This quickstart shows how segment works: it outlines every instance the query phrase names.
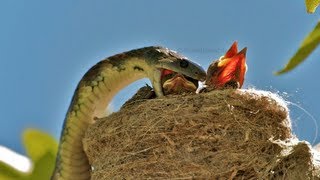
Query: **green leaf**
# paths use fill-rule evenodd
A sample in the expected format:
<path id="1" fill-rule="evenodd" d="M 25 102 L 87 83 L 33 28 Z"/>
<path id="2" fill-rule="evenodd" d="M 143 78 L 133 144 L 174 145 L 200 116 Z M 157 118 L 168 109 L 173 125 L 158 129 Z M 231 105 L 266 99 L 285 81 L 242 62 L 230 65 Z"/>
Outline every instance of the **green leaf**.
<path id="1" fill-rule="evenodd" d="M 23 134 L 23 143 L 25 147 L 27 155 L 28 155 L 34 163 L 44 156 L 48 152 L 54 155 L 57 153 L 58 146 L 57 142 L 53 137 L 46 133 L 39 130 L 33 129 L 26 129 Z"/>
<path id="2" fill-rule="evenodd" d="M 55 162 L 57 150 L 58 150 L 58 146 L 57 142 L 53 137 L 46 133 L 39 130 L 33 129 L 26 129 L 23 134 L 23 142 L 25 146 L 26 152 L 33 162 L 33 167 L 32 172 L 28 173 L 21 172 L 4 163 L 0 162 L 0 180 L 4 179 L 7 180 L 45 180 L 50 178 L 54 169 Z"/>
<path id="3" fill-rule="evenodd" d="M 33 180 L 43 180 L 50 179 L 51 176 L 54 169 L 55 161 L 55 157 L 57 157 L 49 152 L 47 152 L 39 159 L 34 164 L 34 169 L 30 176 L 26 179 Z"/>
<path id="4" fill-rule="evenodd" d="M 33 163 L 33 170 L 29 177 L 25 179 L 36 180 L 50 179 L 51 176 L 54 169 L 55 162 L 58 149 L 58 144 L 56 140 L 50 135 L 44 132 L 34 129 L 28 129 L 24 131 L 23 136 L 23 142 L 25 146 L 28 156 L 32 159 Z"/>
<path id="5" fill-rule="evenodd" d="M 320 4 L 320 0 L 305 0 L 306 8 L 308 13 L 314 13 L 316 9 L 319 5 Z"/>
<path id="6" fill-rule="evenodd" d="M 300 47 L 293 57 L 289 60 L 288 64 L 281 70 L 275 73 L 277 75 L 279 75 L 290 71 L 293 69 L 305 60 L 313 51 L 319 44 L 320 42 L 320 22 L 318 22 L 318 23 L 314 29 L 304 40 L 300 46 Z"/>
<path id="7" fill-rule="evenodd" d="M 27 176 L 27 174 L 16 170 L 16 169 L 10 166 L 3 162 L 0 162 L 0 179 L 12 180 L 23 179 Z"/>

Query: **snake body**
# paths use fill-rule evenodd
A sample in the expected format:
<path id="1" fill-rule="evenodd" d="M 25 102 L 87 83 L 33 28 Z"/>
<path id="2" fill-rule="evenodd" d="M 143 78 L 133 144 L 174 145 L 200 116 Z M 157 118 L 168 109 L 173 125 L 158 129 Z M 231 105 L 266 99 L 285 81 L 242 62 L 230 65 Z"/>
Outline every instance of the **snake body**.
<path id="1" fill-rule="evenodd" d="M 101 61 L 92 67 L 82 78 L 77 87 L 66 115 L 60 140 L 55 169 L 53 174 L 52 179 L 56 180 L 65 179 L 63 180 L 74 179 L 80 180 L 85 179 L 90 179 L 91 173 L 91 168 L 82 146 L 82 139 L 88 126 L 93 123 L 95 118 L 104 116 L 106 108 L 116 93 L 129 84 L 139 79 L 147 77 L 151 82 L 157 96 L 163 96 L 163 91 L 161 81 L 161 74 L 164 69 L 173 71 L 184 75 L 194 79 L 203 81 L 206 75 L 205 71 L 198 65 L 192 62 L 186 58 L 166 48 L 153 46 L 133 50 L 112 56 Z"/>

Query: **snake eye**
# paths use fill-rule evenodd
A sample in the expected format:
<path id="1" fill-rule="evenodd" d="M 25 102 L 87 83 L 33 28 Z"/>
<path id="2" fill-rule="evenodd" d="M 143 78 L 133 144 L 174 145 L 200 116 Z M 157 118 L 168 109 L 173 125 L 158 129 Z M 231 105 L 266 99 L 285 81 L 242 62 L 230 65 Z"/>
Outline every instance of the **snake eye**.
<path id="1" fill-rule="evenodd" d="M 180 61 L 180 67 L 183 68 L 187 68 L 189 64 L 187 60 L 183 59 Z"/>

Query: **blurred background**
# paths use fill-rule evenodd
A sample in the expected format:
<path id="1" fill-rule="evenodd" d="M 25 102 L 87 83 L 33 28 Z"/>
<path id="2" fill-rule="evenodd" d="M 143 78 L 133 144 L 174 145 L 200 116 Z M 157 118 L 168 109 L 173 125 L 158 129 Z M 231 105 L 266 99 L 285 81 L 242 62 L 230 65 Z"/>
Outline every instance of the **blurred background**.
<path id="1" fill-rule="evenodd" d="M 272 74 L 282 68 L 296 51 L 304 37 L 313 29 L 319 19 L 318 13 L 310 15 L 306 13 L 304 1 L 293 0 L 246 1 L 212 1 L 208 0 L 194 1 L 171 1 L 167 0 L 157 1 L 138 0 L 134 1 L 113 0 L 107 1 L 96 0 L 90 1 L 81 0 L 65 1 L 23 1 L 1 0 L 0 6 L 0 144 L 20 153 L 25 154 L 21 141 L 21 134 L 24 129 L 30 127 L 41 129 L 51 134 L 58 140 L 64 118 L 76 86 L 80 79 L 88 69 L 103 58 L 125 51 L 141 47 L 153 45 L 161 45 L 177 51 L 199 63 L 206 69 L 213 59 L 220 58 L 235 40 L 239 42 L 239 48 L 248 47 L 247 56 L 248 71 L 245 82 L 245 88 L 253 88 L 271 91 L 277 93 L 298 106 L 289 106 L 295 134 L 302 140 L 307 140 L 315 145 L 320 139 L 317 135 L 316 123 L 320 122 L 319 94 L 320 82 L 318 78 L 320 73 L 319 48 L 303 64 L 291 72 L 278 77 Z M 144 84 L 149 83 L 147 79 L 143 79 L 120 92 L 114 99 L 111 108 L 115 111 Z"/>

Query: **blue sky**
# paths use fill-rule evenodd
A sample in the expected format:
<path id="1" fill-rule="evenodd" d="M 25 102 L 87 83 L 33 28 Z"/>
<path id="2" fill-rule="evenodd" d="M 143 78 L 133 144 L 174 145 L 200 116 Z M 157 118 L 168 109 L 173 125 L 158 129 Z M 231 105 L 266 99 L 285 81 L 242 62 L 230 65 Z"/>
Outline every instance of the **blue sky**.
<path id="1" fill-rule="evenodd" d="M 212 59 L 220 57 L 236 39 L 239 43 L 239 48 L 248 46 L 247 61 L 249 68 L 244 86 L 281 93 L 288 100 L 299 105 L 307 110 L 320 123 L 320 118 L 319 104 L 320 98 L 319 92 L 320 84 L 318 79 L 320 63 L 318 59 L 320 53 L 317 49 L 303 64 L 292 72 L 281 76 L 274 76 L 273 72 L 280 69 L 295 52 L 305 35 L 312 30 L 319 18 L 318 13 L 310 15 L 305 12 L 304 0 L 234 1 L 212 1 L 208 0 L 194 1 L 171 1 L 167 0 L 157 1 L 140 0 L 134 1 L 112 0 L 108 1 L 96 0 L 45 1 L 41 0 L 23 1 L 1 0 L 0 5 L 0 117 L 0 143 L 19 152 L 24 153 L 20 138 L 22 130 L 28 127 L 33 127 L 41 129 L 50 133 L 58 139 L 66 112 L 76 85 L 86 71 L 99 60 L 117 53 L 136 48 L 153 45 L 161 45 L 176 50 L 207 68 Z M 311 118 L 302 110 L 294 106 L 290 106 L 294 129 L 299 138 L 311 141 L 315 138 L 315 126 Z M 148 81 L 143 80 L 130 86 L 117 95 L 114 101 L 115 110 L 140 87 Z"/>

